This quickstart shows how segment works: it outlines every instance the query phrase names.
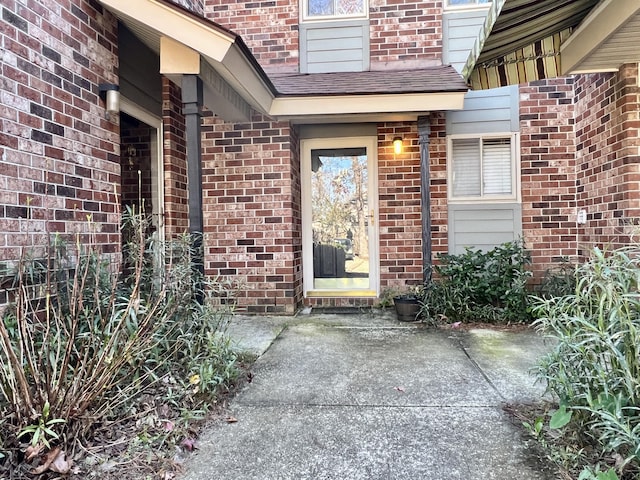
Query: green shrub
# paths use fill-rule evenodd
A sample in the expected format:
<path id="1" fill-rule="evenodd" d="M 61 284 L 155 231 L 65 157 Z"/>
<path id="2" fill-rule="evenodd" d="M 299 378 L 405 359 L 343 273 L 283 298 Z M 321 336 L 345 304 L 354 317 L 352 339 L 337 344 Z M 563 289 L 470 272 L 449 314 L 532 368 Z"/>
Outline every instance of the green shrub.
<path id="1" fill-rule="evenodd" d="M 537 289 L 539 296 L 547 298 L 561 297 L 575 293 L 577 279 L 576 274 L 577 265 L 571 262 L 569 258 L 563 257 L 557 265 L 547 270 L 540 284 Z"/>
<path id="2" fill-rule="evenodd" d="M 68 245 L 55 236 L 45 260 L 24 257 L 18 266 L 13 290 L 14 302 L 4 313 L 0 325 L 0 419 L 1 449 L 18 449 L 18 440 L 58 444 L 87 436 L 94 424 L 103 422 L 130 408 L 133 401 L 146 391 L 171 396 L 158 401 L 190 408 L 209 401 L 222 388 L 237 377 L 236 355 L 222 334 L 231 311 L 218 300 L 231 294 L 235 286 L 224 282 L 203 282 L 192 263 L 191 239 L 187 236 L 165 245 L 145 236 L 150 227 L 146 219 L 129 210 L 122 223 L 128 232 L 123 250 L 125 270 L 121 275 L 117 256 L 102 254 L 95 243 L 79 237 L 74 245 Z M 197 290 L 203 284 L 206 291 Z"/>
<path id="3" fill-rule="evenodd" d="M 434 266 L 436 279 L 424 289 L 421 300 L 422 306 L 421 315 L 429 321 L 444 319 L 448 321 L 462 321 L 513 322 L 519 323 L 529 321 L 527 281 L 531 274 L 527 269 L 530 259 L 521 241 L 511 241 L 486 252 L 467 248 L 464 254 L 456 255 L 440 255 L 438 264 Z"/>
<path id="4" fill-rule="evenodd" d="M 540 330 L 555 340 L 555 350 L 540 363 L 539 376 L 547 384 L 547 388 L 557 396 L 561 405 L 574 413 L 567 428 L 583 433 L 593 445 L 598 457 L 610 465 L 615 464 L 620 472 L 638 475 L 640 464 L 640 261 L 638 248 L 626 248 L 607 253 L 595 248 L 590 260 L 577 269 L 577 283 L 573 294 L 555 298 L 538 298 L 534 311 L 539 318 L 535 323 Z"/>

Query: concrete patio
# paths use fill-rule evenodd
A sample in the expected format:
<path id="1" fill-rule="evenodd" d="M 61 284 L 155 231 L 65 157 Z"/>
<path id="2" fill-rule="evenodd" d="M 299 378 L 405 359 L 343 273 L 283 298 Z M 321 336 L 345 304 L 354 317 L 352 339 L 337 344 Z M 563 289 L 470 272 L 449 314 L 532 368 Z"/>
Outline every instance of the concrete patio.
<path id="1" fill-rule="evenodd" d="M 398 323 L 389 311 L 375 314 L 366 311 L 355 315 L 300 315 L 294 318 L 236 317 L 228 330 L 239 349 L 260 355 L 253 368 L 253 380 L 233 400 L 229 412 L 238 422 L 212 424 L 198 441 L 198 452 L 186 461 L 183 480 L 296 479 L 334 479 L 539 480 L 551 478 L 527 449 L 526 439 L 501 410 L 505 402 L 527 402 L 539 399 L 544 392 L 528 371 L 548 348 L 539 336 L 530 331 L 432 329 L 419 324 Z"/>

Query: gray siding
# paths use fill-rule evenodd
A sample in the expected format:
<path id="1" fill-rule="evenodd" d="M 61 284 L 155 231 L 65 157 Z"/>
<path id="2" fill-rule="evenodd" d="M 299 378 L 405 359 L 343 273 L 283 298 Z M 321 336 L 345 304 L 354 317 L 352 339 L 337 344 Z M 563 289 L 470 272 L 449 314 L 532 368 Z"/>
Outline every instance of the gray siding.
<path id="1" fill-rule="evenodd" d="M 160 61 L 159 56 L 140 41 L 137 37 L 121 24 L 119 24 L 119 81 L 121 94 L 156 116 L 162 116 L 162 82 L 160 74 Z"/>
<path id="2" fill-rule="evenodd" d="M 477 10 L 458 12 L 447 12 L 443 14 L 443 64 L 450 64 L 460 73 L 464 66 L 487 16 L 488 9 L 477 9 Z"/>
<path id="3" fill-rule="evenodd" d="M 521 207 L 520 203 L 481 203 L 474 204 L 448 204 L 449 252 L 453 254 L 462 254 L 467 246 L 487 251 L 507 241 L 514 240 L 522 234 L 522 222 Z M 519 119 L 518 86 L 503 87 L 504 88 L 481 91 L 470 91 L 465 97 L 464 110 L 447 112 L 446 118 L 448 135 L 519 132 Z M 443 16 L 443 63 L 450 64 L 460 72 L 464 66 L 487 16 L 488 9 L 478 9 L 470 11 L 462 11 L 446 12 Z"/>
<path id="4" fill-rule="evenodd" d="M 518 86 L 510 86 L 501 88 L 479 91 L 470 91 L 465 95 L 464 110 L 447 112 L 447 135 L 462 134 L 475 134 L 519 132 L 519 124 Z"/>
<path id="5" fill-rule="evenodd" d="M 350 21 L 307 23 L 299 24 L 300 34 L 300 73 L 319 73 L 336 72 L 365 71 L 369 69 L 369 20 L 350 20 Z"/>
<path id="6" fill-rule="evenodd" d="M 506 204 L 490 204 L 449 204 L 449 253 L 456 254 L 464 253 L 465 247 L 477 248 L 485 251 L 493 248 L 505 242 L 515 240 L 522 234 L 521 205 L 516 203 Z"/>

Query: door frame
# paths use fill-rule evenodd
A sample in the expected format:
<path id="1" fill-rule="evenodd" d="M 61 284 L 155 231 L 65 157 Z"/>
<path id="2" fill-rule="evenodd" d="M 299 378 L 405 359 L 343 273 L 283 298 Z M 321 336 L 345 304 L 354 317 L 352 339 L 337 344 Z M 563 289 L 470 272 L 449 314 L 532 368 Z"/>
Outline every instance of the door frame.
<path id="1" fill-rule="evenodd" d="M 164 210 L 164 194 L 165 188 L 164 181 L 163 140 L 163 123 L 162 119 L 139 106 L 134 102 L 123 96 L 120 97 L 120 110 L 125 113 L 148 125 L 155 132 L 150 141 L 151 163 L 151 176 L 152 182 L 151 189 L 151 193 L 154 200 L 152 203 L 152 218 L 159 240 L 165 240 Z"/>
<path id="2" fill-rule="evenodd" d="M 379 269 L 380 262 L 379 253 L 378 187 L 378 170 L 377 137 L 373 136 L 355 136 L 351 137 L 328 137 L 301 139 L 300 144 L 301 172 L 302 230 L 303 293 L 305 298 L 310 297 L 378 297 L 380 292 Z M 368 225 L 369 247 L 369 289 L 340 290 L 324 290 L 314 289 L 312 211 L 311 170 L 311 162 L 310 153 L 312 149 L 333 148 L 353 148 L 364 146 L 367 150 L 367 169 L 368 173 L 367 192 L 368 207 L 370 211 L 370 220 L 374 221 Z"/>

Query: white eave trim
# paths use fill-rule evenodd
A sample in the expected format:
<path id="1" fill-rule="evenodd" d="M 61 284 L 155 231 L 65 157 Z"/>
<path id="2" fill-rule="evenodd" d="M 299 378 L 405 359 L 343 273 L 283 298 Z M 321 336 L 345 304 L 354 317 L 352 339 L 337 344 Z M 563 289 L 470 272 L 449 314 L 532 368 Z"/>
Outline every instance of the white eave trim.
<path id="1" fill-rule="evenodd" d="M 582 73 L 581 64 L 617 30 L 636 13 L 640 10 L 640 0 L 604 0 L 595 7 L 572 34 L 561 46 L 561 71 L 562 75 Z M 617 71 L 619 65 L 612 65 L 610 70 L 602 69 L 602 71 Z"/>
<path id="2" fill-rule="evenodd" d="M 465 92 L 448 92 L 446 93 L 411 93 L 397 94 L 326 96 L 294 97 L 278 97 L 273 102 L 268 115 L 279 118 L 295 118 L 340 115 L 367 114 L 381 114 L 411 112 L 420 112 L 446 110 L 463 110 Z"/>
<path id="3" fill-rule="evenodd" d="M 131 21 L 143 24 L 154 29 L 161 34 L 172 38 L 181 43 L 194 49 L 216 61 L 221 62 L 235 41 L 235 37 L 210 27 L 194 18 L 164 3 L 153 0 L 99 0 L 102 4 L 110 10 L 127 17 Z"/>
<path id="4" fill-rule="evenodd" d="M 212 67 L 258 111 L 265 113 L 270 109 L 273 94 L 244 51 L 239 48 L 234 35 L 215 28 L 165 3 L 154 0 L 99 0 L 103 5 L 117 16 L 131 23 L 137 24 L 154 30 L 158 37 L 166 36 L 196 51 L 205 58 Z"/>

